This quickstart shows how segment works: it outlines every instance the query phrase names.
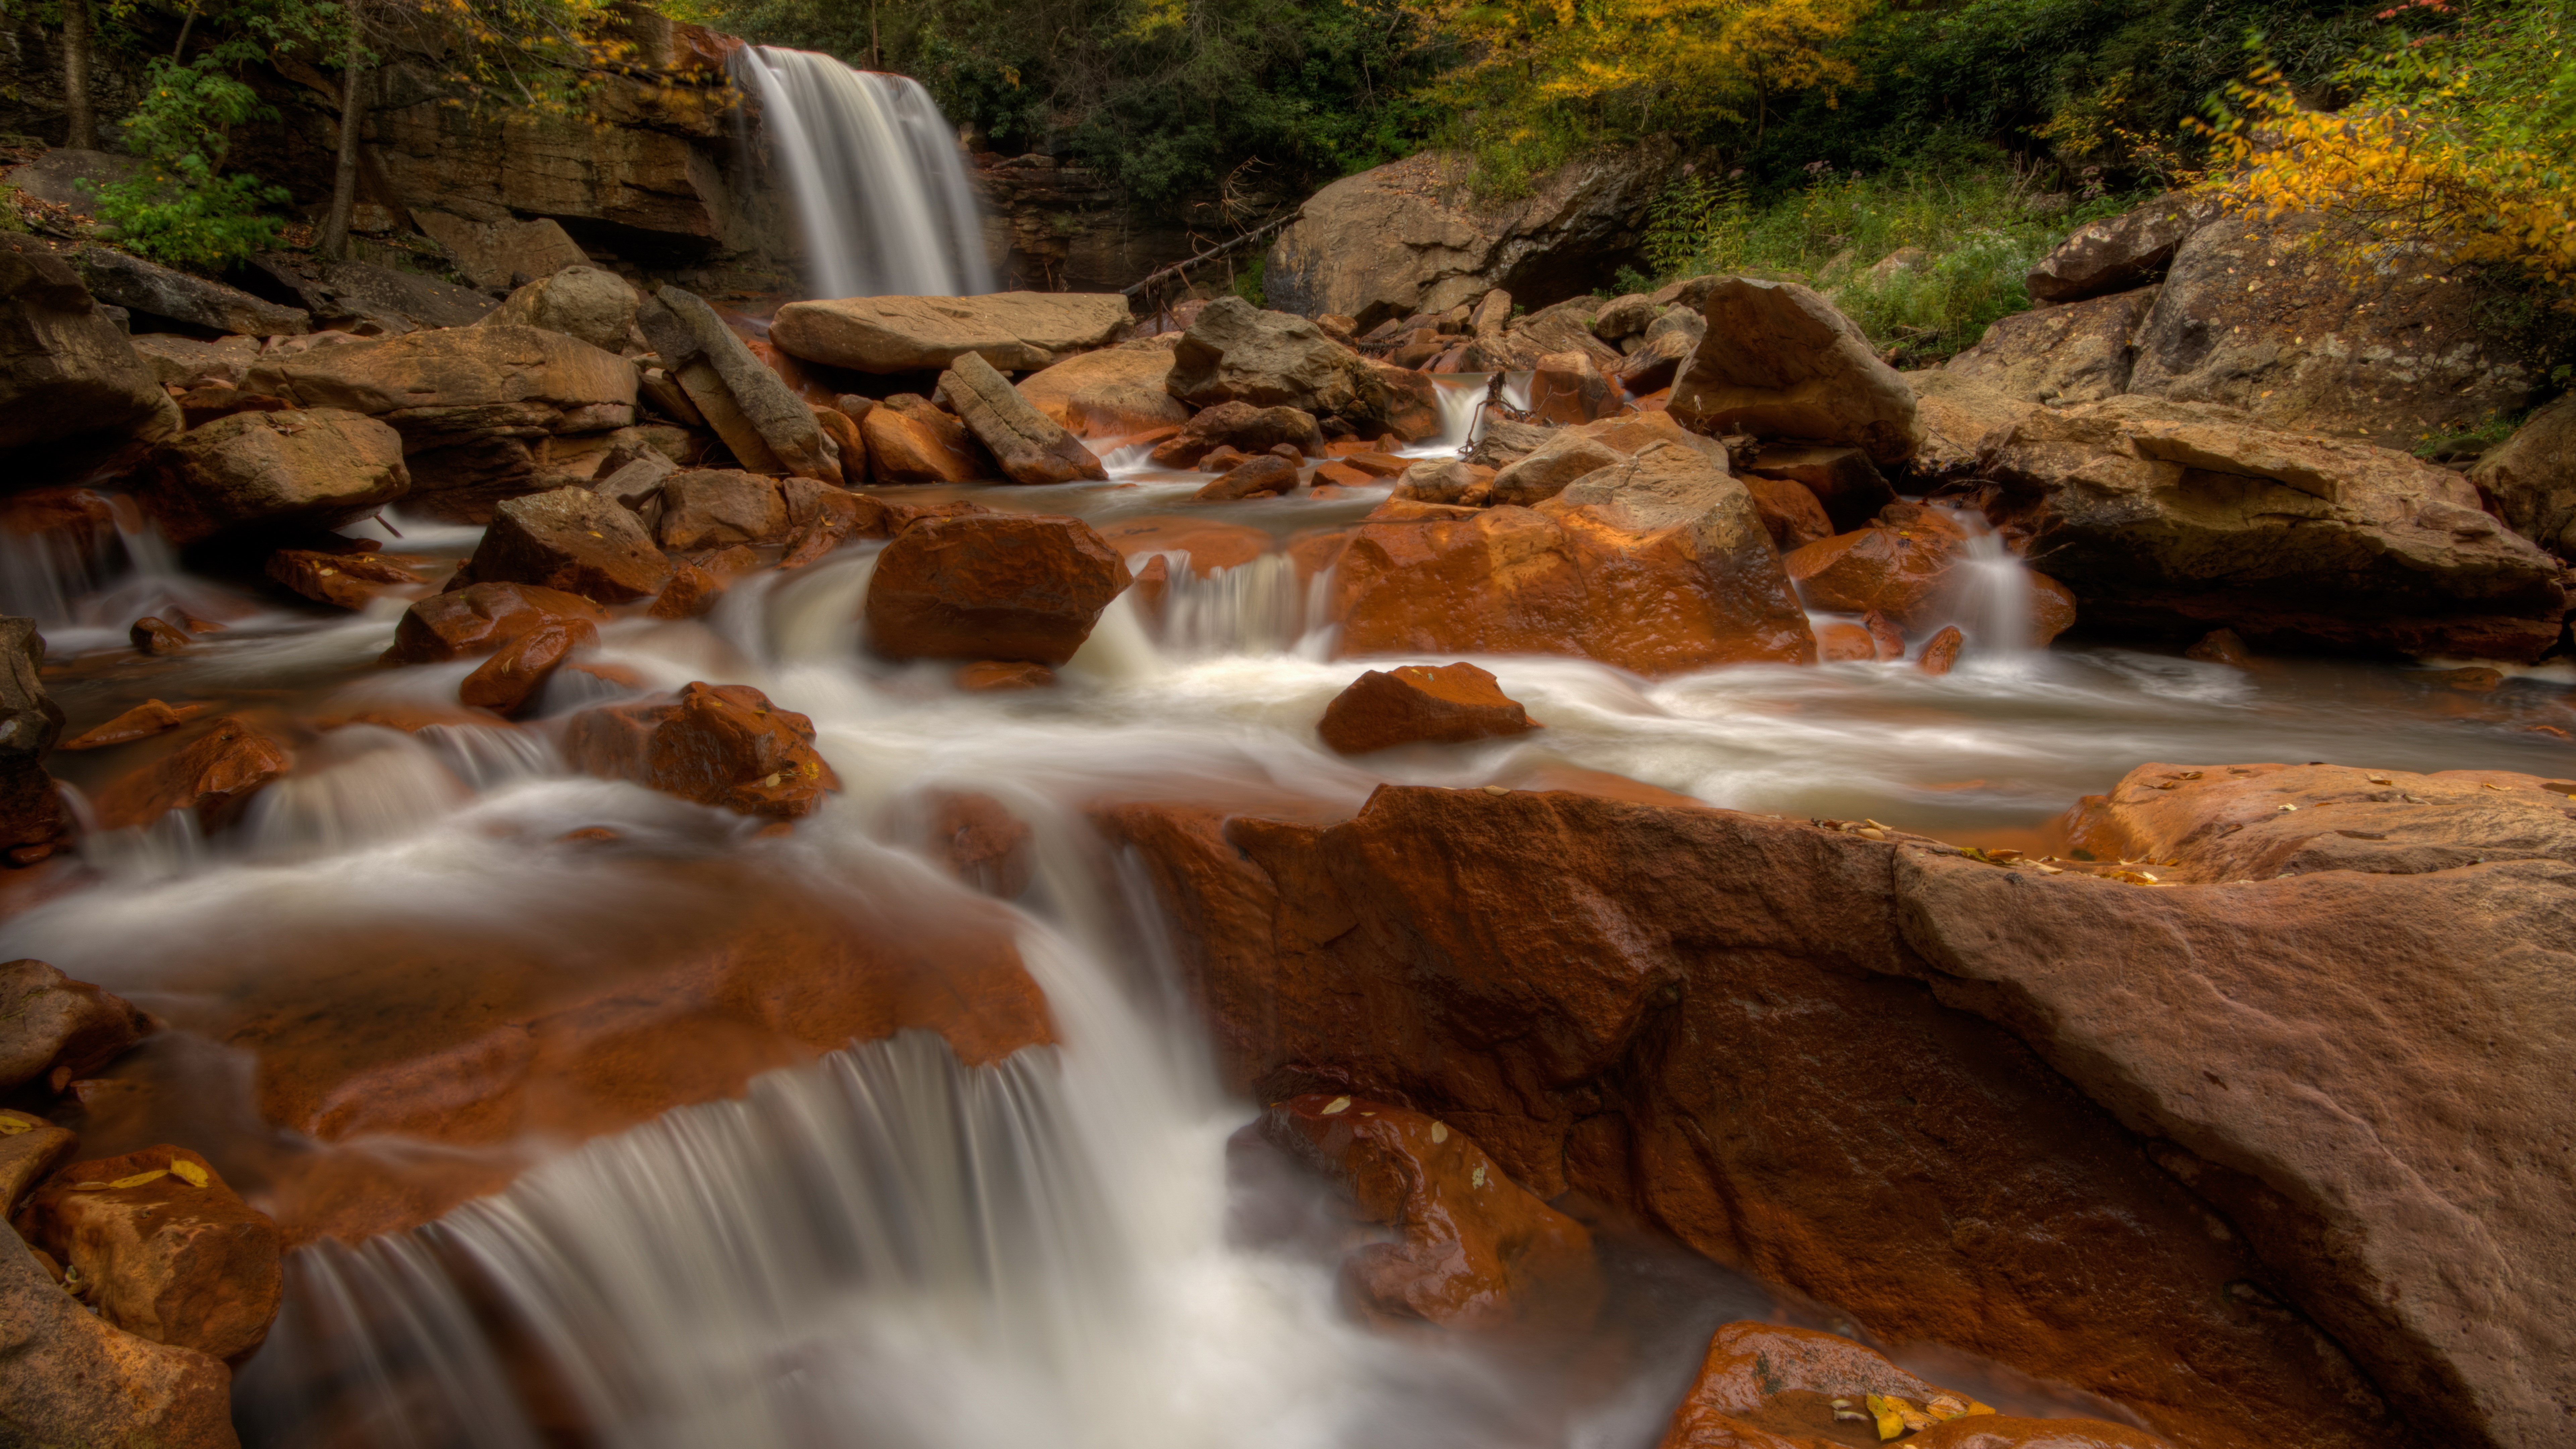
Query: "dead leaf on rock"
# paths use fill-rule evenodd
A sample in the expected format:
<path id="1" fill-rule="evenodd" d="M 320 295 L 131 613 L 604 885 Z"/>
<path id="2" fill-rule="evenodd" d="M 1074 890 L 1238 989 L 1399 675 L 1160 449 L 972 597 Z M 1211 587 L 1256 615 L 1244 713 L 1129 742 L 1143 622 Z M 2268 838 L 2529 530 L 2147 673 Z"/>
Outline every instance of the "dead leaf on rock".
<path id="1" fill-rule="evenodd" d="M 168 1170 L 171 1174 L 195 1188 L 205 1188 L 209 1182 L 206 1169 L 193 1161 L 185 1159 L 174 1159 Z"/>

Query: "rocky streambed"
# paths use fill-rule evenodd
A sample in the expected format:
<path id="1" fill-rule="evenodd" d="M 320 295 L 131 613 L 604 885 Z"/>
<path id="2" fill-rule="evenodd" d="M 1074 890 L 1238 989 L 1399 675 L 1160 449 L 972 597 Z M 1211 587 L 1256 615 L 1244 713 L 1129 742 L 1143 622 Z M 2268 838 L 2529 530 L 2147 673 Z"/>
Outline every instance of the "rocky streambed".
<path id="1" fill-rule="evenodd" d="M 10 1431 L 38 1444 L 1319 1444 L 2540 1445 L 2565 1425 L 2568 1143 L 2556 1050 L 2576 945 L 2576 783 L 2561 567 L 2477 481 L 2402 453 L 2206 401 L 2128 394 L 2051 405 L 1957 371 L 1897 375 L 1814 292 L 1737 278 L 1515 318 L 1500 293 L 1361 329 L 1218 302 L 1140 339 L 1115 299 L 1027 296 L 792 303 L 761 319 L 570 267 L 472 325 L 130 338 L 34 243 L 7 252 L 19 487 L 6 498 L 10 575 L 0 948 L 10 989 L 0 1179 L 22 1241 L 0 1282 Z"/>

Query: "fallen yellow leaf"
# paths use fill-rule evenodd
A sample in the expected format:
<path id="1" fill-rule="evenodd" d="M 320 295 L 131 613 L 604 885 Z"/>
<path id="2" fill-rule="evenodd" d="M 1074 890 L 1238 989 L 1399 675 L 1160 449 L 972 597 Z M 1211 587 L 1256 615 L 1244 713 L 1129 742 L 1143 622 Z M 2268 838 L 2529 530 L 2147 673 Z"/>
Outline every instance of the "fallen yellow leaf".
<path id="1" fill-rule="evenodd" d="M 206 1169 L 193 1161 L 185 1159 L 174 1159 L 168 1169 L 171 1174 L 193 1187 L 204 1188 L 209 1183 Z"/>
<path id="2" fill-rule="evenodd" d="M 72 1190 L 123 1190 L 143 1185 L 169 1175 L 168 1169 L 162 1167 L 111 1181 L 95 1181 L 71 1184 Z"/>
<path id="3" fill-rule="evenodd" d="M 14 1113 L 0 1112 L 0 1135 L 19 1135 L 33 1130 L 41 1124 Z"/>

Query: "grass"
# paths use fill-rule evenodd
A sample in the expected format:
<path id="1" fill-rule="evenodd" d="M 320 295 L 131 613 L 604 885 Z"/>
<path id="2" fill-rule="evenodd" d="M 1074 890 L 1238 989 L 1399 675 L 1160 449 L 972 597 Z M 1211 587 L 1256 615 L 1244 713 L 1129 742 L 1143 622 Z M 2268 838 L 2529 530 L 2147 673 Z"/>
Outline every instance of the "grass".
<path id="1" fill-rule="evenodd" d="M 2040 200 L 2028 177 L 2002 167 L 1943 175 L 1906 173 L 1865 176 L 1818 163 L 1805 187 L 1764 203 L 1748 195 L 1739 180 L 1685 175 L 1658 201 L 1650 222 L 1646 248 L 1657 277 L 1626 273 L 1621 280 L 1644 291 L 1661 279 L 1720 272 L 1802 282 L 1826 293 L 1899 367 L 1928 365 L 1973 345 L 1996 319 L 2031 307 L 2024 280 L 2029 268 L 2083 222 L 2125 210 L 2129 199 Z M 1908 247 L 1921 253 L 1912 266 L 1873 273 L 1876 263 Z"/>

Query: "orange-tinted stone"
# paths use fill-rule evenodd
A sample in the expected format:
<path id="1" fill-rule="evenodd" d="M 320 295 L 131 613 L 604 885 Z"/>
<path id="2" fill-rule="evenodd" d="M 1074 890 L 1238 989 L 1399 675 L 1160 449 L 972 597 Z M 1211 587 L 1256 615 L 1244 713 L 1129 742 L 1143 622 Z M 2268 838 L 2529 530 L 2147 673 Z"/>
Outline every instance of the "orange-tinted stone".
<path id="1" fill-rule="evenodd" d="M 1536 727 L 1521 704 L 1504 696 L 1492 674 L 1472 664 L 1461 662 L 1443 666 L 1404 665 L 1390 671 L 1368 670 L 1328 705 L 1317 729 L 1324 742 L 1339 753 L 1356 754 L 1412 743 L 1460 743 L 1476 739 L 1519 734 Z"/>
<path id="2" fill-rule="evenodd" d="M 99 792 L 92 801 L 99 828 L 109 830 L 150 824 L 176 808 L 194 811 L 202 828 L 211 831 L 230 821 L 253 794 L 291 769 L 293 757 L 283 742 L 239 715 L 225 715 L 214 720 L 204 732 L 152 764 L 125 775 Z"/>
<path id="3" fill-rule="evenodd" d="M 563 738 L 564 757 L 578 770 L 606 778 L 628 780 L 699 803 L 751 815 L 792 818 L 819 810 L 824 794 L 839 790 L 838 778 L 811 745 L 815 734 L 808 716 L 774 707 L 763 693 L 749 686 L 690 683 L 674 702 L 613 705 L 574 716 Z"/>
<path id="4" fill-rule="evenodd" d="M 282 1285 L 280 1238 L 275 1223 L 247 1205 L 203 1156 L 186 1149 L 161 1144 L 121 1156 L 72 1164 L 37 1190 L 20 1219 L 35 1243 L 81 1273 L 100 1317 L 139 1337 L 228 1359 L 259 1345 L 277 1311 Z"/>

